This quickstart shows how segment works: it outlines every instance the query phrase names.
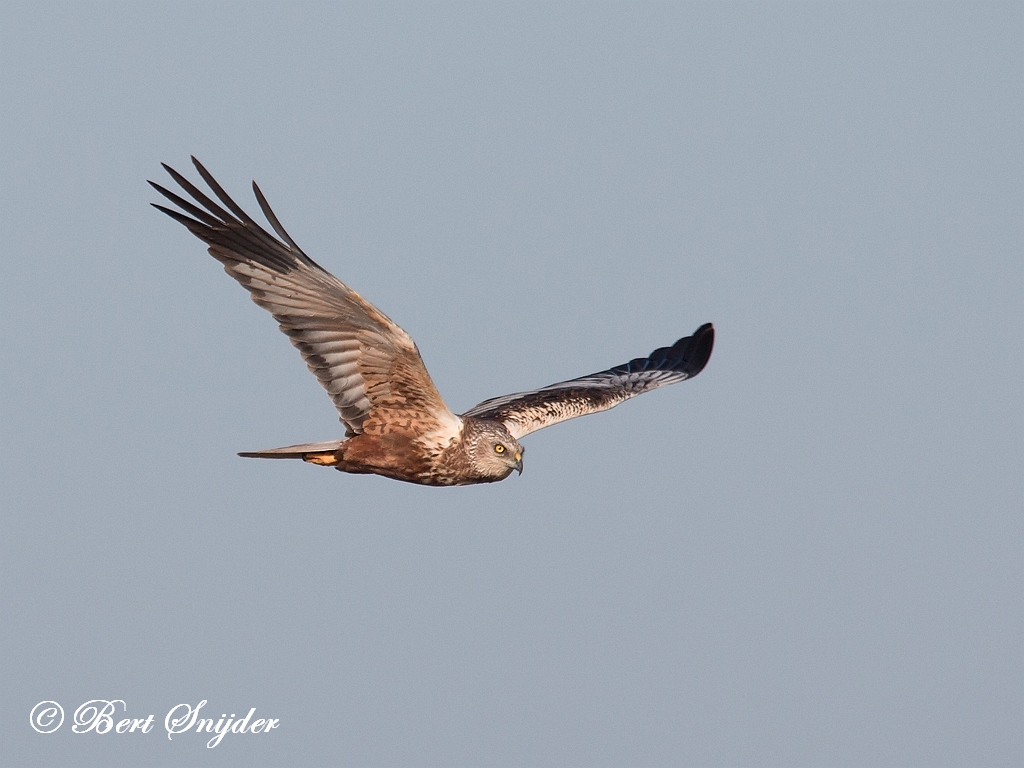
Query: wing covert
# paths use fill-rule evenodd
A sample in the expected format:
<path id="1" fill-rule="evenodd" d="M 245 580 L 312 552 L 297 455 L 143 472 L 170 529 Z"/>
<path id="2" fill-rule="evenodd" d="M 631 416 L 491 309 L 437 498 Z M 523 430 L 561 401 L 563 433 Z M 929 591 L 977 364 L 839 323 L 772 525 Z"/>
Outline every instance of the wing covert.
<path id="1" fill-rule="evenodd" d="M 648 357 L 638 358 L 606 370 L 532 391 L 512 394 L 486 400 L 461 415 L 501 421 L 516 439 L 542 428 L 576 417 L 605 410 L 644 392 L 696 376 L 707 364 L 713 348 L 715 330 L 709 322 L 697 329 L 692 336 L 681 338 L 673 346 L 656 349 Z"/>

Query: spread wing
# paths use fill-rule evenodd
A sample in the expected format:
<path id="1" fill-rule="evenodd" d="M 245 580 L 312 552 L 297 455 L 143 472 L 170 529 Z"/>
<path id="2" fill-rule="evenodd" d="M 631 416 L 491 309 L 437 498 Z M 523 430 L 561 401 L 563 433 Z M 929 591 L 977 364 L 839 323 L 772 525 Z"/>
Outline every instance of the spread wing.
<path id="1" fill-rule="evenodd" d="M 697 329 L 693 335 L 680 339 L 672 346 L 657 349 L 645 358 L 638 358 L 610 369 L 568 381 L 558 383 L 533 391 L 508 395 L 484 401 L 461 415 L 501 421 L 516 439 L 540 429 L 575 417 L 606 410 L 630 398 L 656 388 L 695 377 L 707 364 L 713 348 L 714 328 L 709 322 Z"/>
<path id="2" fill-rule="evenodd" d="M 209 254 L 224 264 L 225 271 L 249 291 L 254 302 L 271 312 L 332 399 L 349 434 L 382 434 L 393 431 L 428 432 L 458 424 L 438 393 L 410 336 L 379 310 L 308 257 L 285 231 L 254 181 L 253 190 L 262 211 L 280 239 L 265 231 L 228 196 L 207 170 L 193 157 L 194 166 L 224 207 L 216 203 L 175 170 L 164 164 L 164 168 L 197 205 L 153 182 L 149 183 L 181 211 L 153 204 L 209 245 Z"/>

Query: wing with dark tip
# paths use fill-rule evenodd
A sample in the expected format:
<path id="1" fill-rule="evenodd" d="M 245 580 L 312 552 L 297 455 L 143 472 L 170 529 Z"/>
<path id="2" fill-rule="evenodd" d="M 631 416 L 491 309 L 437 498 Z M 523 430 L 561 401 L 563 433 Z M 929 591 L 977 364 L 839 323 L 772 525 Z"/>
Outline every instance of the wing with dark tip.
<path id="1" fill-rule="evenodd" d="M 217 199 L 218 204 L 174 169 L 163 166 L 191 201 L 153 182 L 149 183 L 180 210 L 153 204 L 209 245 L 209 253 L 224 265 L 225 271 L 245 287 L 257 304 L 271 312 L 332 399 L 349 433 L 430 432 L 457 427 L 458 421 L 444 403 L 429 376 L 411 337 L 379 310 L 308 257 L 283 228 L 254 181 L 253 189 L 262 211 L 280 239 L 267 232 L 242 210 L 198 161 L 192 158 L 196 168 Z"/>
<path id="2" fill-rule="evenodd" d="M 697 376 L 707 363 L 713 349 L 714 329 L 709 322 L 697 329 L 693 335 L 680 339 L 672 346 L 657 349 L 645 358 L 636 358 L 627 363 L 594 374 L 555 384 L 533 391 L 508 395 L 484 401 L 461 415 L 502 421 L 516 439 L 540 429 L 575 417 L 606 410 L 630 398 L 650 390 Z"/>

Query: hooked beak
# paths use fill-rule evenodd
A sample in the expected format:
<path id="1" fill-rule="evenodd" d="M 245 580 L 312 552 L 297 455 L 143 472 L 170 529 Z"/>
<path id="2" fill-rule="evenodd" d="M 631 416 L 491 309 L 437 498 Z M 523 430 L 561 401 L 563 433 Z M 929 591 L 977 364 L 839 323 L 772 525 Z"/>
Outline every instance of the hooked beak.
<path id="1" fill-rule="evenodd" d="M 523 471 L 523 467 L 522 454 L 517 452 L 515 456 L 516 461 L 515 468 L 518 472 L 520 476 Z"/>

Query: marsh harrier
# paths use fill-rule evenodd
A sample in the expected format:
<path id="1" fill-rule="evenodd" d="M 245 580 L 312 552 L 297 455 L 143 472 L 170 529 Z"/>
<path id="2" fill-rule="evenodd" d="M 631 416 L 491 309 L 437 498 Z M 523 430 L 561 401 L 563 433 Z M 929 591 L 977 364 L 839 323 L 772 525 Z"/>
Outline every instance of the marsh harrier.
<path id="1" fill-rule="evenodd" d="M 167 164 L 164 168 L 192 202 L 151 181 L 151 185 L 180 210 L 153 205 L 177 221 L 209 246 L 208 251 L 251 294 L 252 300 L 271 313 L 330 396 L 346 429 L 346 438 L 238 454 L 245 457 L 298 459 L 352 473 L 372 473 L 408 482 L 441 487 L 500 481 L 523 466 L 520 438 L 539 429 L 575 417 L 606 410 L 643 392 L 694 377 L 704 368 L 712 352 L 715 331 L 709 323 L 670 346 L 600 372 L 534 390 L 486 400 L 460 415 L 453 414 L 439 395 L 410 336 L 375 307 L 308 257 L 285 231 L 254 181 L 254 195 L 277 237 L 264 230 L 230 198 L 210 173 L 193 157 L 195 167 L 220 205 Z"/>

